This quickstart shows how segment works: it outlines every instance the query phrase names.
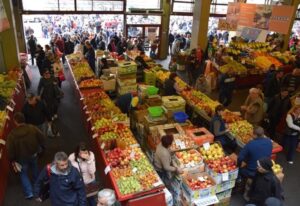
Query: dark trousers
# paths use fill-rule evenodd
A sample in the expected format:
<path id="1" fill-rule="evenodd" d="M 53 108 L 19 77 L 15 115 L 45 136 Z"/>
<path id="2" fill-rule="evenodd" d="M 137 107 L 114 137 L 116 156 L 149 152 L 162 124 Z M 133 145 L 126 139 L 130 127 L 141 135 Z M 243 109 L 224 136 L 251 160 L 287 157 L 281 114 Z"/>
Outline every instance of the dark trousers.
<path id="1" fill-rule="evenodd" d="M 296 151 L 298 143 L 298 139 L 299 135 L 286 135 L 284 138 L 284 146 L 287 153 L 287 161 L 293 161 Z"/>
<path id="2" fill-rule="evenodd" d="M 220 90 L 219 97 L 219 102 L 225 106 L 225 107 L 229 105 L 232 101 L 232 91 L 226 91 Z"/>
<path id="3" fill-rule="evenodd" d="M 33 66 L 34 64 L 35 52 L 31 52 L 31 60 Z"/>

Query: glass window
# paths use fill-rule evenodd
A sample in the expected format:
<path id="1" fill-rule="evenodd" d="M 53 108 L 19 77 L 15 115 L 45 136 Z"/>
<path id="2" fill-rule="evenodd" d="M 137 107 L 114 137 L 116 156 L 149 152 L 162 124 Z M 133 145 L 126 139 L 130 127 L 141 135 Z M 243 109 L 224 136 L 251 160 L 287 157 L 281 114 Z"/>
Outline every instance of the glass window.
<path id="1" fill-rule="evenodd" d="M 70 11 L 74 11 L 75 9 L 74 0 L 59 0 L 59 10 Z"/>
<path id="2" fill-rule="evenodd" d="M 182 34 L 188 32 L 192 32 L 192 28 L 193 16 L 183 16 L 171 15 L 170 18 L 170 22 L 169 29 L 171 33 L 178 33 Z"/>
<path id="3" fill-rule="evenodd" d="M 247 3 L 252 4 L 265 4 L 266 1 L 264 0 L 247 0 Z"/>
<path id="4" fill-rule="evenodd" d="M 186 3 L 174 2 L 173 5 L 173 12 L 182 12 L 191 13 L 193 12 L 194 4 L 195 3 Z"/>
<path id="5" fill-rule="evenodd" d="M 225 5 L 211 5 L 210 12 L 212 14 L 227 14 L 227 7 L 229 6 Z"/>
<path id="6" fill-rule="evenodd" d="M 228 4 L 230 2 L 234 2 L 234 0 L 216 0 L 212 1 L 212 3 L 219 4 Z"/>
<path id="7" fill-rule="evenodd" d="M 58 9 L 58 0 L 23 0 L 23 9 L 29 11 L 35 11 L 39 10 L 48 11 L 57 11 Z"/>
<path id="8" fill-rule="evenodd" d="M 127 22 L 127 24 L 161 24 L 161 16 L 147 15 L 128 15 L 126 16 Z"/>
<path id="9" fill-rule="evenodd" d="M 92 11 L 92 9 L 93 5 L 92 0 L 76 0 L 77 2 L 77 10 L 82 11 Z"/>
<path id="10" fill-rule="evenodd" d="M 126 4 L 127 4 L 126 9 L 128 12 L 130 8 L 147 9 L 160 9 L 161 7 L 160 0 L 127 0 Z"/>
<path id="11" fill-rule="evenodd" d="M 114 1 L 98 0 L 93 0 L 93 11 L 123 11 L 123 1 Z"/>

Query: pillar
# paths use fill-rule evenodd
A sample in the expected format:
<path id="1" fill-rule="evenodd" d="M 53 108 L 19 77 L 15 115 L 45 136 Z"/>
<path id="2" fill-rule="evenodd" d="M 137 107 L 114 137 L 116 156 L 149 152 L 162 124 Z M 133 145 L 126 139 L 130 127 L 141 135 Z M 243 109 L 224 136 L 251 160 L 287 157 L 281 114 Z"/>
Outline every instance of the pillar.
<path id="1" fill-rule="evenodd" d="M 161 59 L 166 59 L 168 55 L 169 43 L 168 45 L 169 40 L 168 39 L 169 31 L 169 27 L 171 11 L 171 5 L 170 0 L 163 0 L 162 3 L 163 13 L 161 23 L 161 29 L 160 34 L 161 32 L 160 41 L 160 45 L 158 54 L 159 54 L 158 58 Z"/>
<path id="2" fill-rule="evenodd" d="M 207 39 L 208 29 L 208 24 L 210 12 L 210 2 L 212 1 L 204 0 L 195 0 L 193 15 L 192 37 L 191 42 L 191 48 L 200 48 L 204 51 L 206 50 L 208 38 Z"/>
<path id="3" fill-rule="evenodd" d="M 0 32 L 0 43 L 2 47 L 2 51 L 4 60 L 4 63 L 6 71 L 10 69 L 19 67 L 18 48 L 18 46 L 16 42 L 15 25 L 13 16 L 13 12 L 12 1 L 10 0 L 2 0 L 4 5 L 4 9 L 5 9 L 8 20 L 9 20 L 10 28 L 2 32 Z"/>
<path id="4" fill-rule="evenodd" d="M 289 5 L 294 6 L 293 16 L 292 17 L 292 21 L 289 28 L 289 33 L 285 35 L 284 36 L 284 44 L 282 50 L 282 51 L 286 51 L 288 48 L 290 37 L 292 30 L 292 29 L 296 15 L 297 9 L 300 2 L 300 0 L 290 0 L 291 2 L 291 4 Z"/>
<path id="5" fill-rule="evenodd" d="M 22 2 L 20 1 L 15 1 L 15 5 L 14 3 L 13 8 L 15 23 L 16 33 L 17 43 L 19 48 L 19 52 L 26 52 L 26 43 L 24 30 L 23 23 L 22 15 L 21 11 L 22 5 L 21 7 Z"/>

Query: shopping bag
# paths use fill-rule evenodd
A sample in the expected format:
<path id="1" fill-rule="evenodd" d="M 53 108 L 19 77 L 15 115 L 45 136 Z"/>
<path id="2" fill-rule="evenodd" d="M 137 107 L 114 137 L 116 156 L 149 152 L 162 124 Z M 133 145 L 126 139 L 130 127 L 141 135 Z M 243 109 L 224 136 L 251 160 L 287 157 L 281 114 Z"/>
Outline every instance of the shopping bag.
<path id="1" fill-rule="evenodd" d="M 65 81 L 66 80 L 64 75 L 63 71 L 60 71 L 58 74 L 58 79 L 59 77 L 60 81 Z"/>

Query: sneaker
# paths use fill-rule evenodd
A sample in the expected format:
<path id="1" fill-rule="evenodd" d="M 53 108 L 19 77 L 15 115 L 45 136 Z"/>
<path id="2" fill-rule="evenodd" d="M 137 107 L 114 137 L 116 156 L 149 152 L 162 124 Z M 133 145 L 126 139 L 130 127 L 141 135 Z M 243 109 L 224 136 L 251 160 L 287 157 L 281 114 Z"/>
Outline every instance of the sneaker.
<path id="1" fill-rule="evenodd" d="M 293 163 L 293 161 L 288 161 L 288 164 L 292 165 Z"/>

